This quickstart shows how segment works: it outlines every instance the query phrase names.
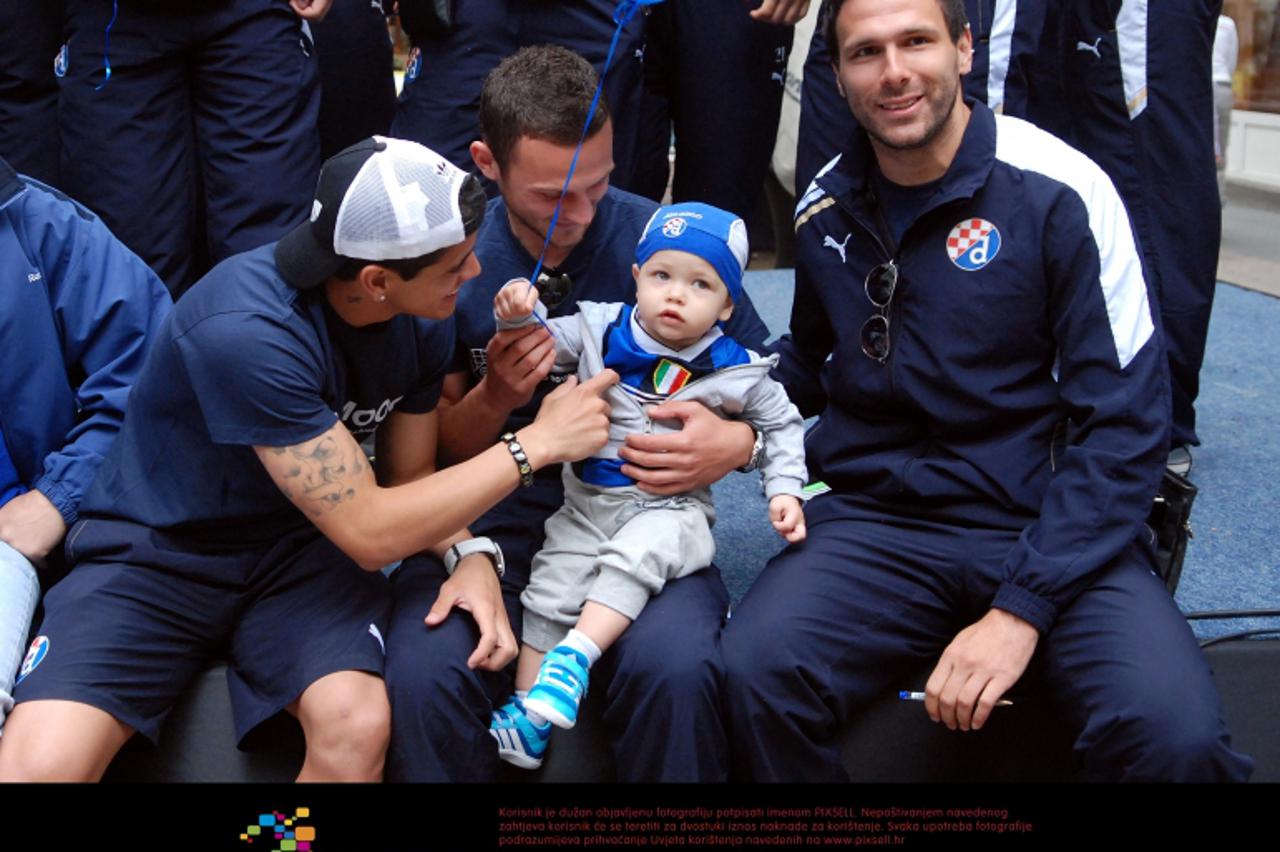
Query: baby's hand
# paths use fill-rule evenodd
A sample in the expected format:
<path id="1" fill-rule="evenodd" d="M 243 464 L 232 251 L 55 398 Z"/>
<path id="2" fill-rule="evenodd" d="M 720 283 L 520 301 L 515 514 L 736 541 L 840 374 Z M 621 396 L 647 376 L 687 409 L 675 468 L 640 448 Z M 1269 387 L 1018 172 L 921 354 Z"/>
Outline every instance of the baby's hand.
<path id="1" fill-rule="evenodd" d="M 494 301 L 494 311 L 498 319 L 505 321 L 519 320 L 533 313 L 539 295 L 537 289 L 531 286 L 527 279 L 519 278 L 508 281 L 496 295 Z"/>
<path id="2" fill-rule="evenodd" d="M 806 530 L 801 500 L 791 495 L 778 495 L 769 500 L 769 512 L 771 522 L 776 531 L 790 543 L 796 543 L 802 541 L 806 536 Z"/>

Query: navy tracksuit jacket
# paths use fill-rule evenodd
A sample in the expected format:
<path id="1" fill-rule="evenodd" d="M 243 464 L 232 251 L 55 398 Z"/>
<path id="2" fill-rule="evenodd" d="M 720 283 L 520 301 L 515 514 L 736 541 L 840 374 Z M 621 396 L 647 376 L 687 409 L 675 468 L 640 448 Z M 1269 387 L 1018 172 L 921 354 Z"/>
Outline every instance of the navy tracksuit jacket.
<path id="1" fill-rule="evenodd" d="M 1036 0 L 966 0 L 965 6 L 974 39 L 974 65 L 964 80 L 965 92 L 1003 113 L 1025 118 L 1065 140 L 1097 162 L 1115 183 L 1133 220 L 1165 338 L 1172 382 L 1172 444 L 1198 444 L 1194 407 L 1216 280 L 1220 221 L 1212 143 L 1211 47 L 1222 0 Z M 822 164 L 839 151 L 856 124 L 836 89 L 820 26 L 806 62 L 797 161 L 797 187 L 805 186 Z"/>

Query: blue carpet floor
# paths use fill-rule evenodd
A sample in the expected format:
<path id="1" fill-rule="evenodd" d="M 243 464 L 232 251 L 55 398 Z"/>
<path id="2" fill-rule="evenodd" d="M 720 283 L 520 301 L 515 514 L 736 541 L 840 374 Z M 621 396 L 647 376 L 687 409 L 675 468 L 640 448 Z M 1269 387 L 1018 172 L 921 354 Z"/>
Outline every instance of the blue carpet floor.
<path id="1" fill-rule="evenodd" d="M 1280 430 L 1280 300 L 1229 285 L 1218 286 L 1198 406 L 1201 447 L 1194 450 L 1193 480 L 1200 489 L 1192 516 L 1193 535 L 1176 601 L 1184 611 L 1280 608 L 1280 557 L 1274 541 L 1280 531 Z M 716 526 L 717 559 L 734 602 L 738 602 L 770 556 L 780 550 L 783 542 L 768 525 L 766 506 L 755 475 L 733 474 L 713 488 L 721 514 Z M 761 315 L 775 336 L 785 331 L 793 296 L 792 270 L 747 273 L 746 286 Z M 1205 638 L 1246 629 L 1280 628 L 1280 618 L 1192 622 L 1198 636 Z"/>

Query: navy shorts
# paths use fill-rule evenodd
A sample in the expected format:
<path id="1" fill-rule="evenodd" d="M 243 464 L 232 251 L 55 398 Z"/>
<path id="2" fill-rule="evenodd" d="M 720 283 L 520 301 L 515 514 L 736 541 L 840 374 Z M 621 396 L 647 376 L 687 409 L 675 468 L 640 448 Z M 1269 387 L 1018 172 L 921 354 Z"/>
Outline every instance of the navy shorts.
<path id="1" fill-rule="evenodd" d="M 194 676 L 219 659 L 229 659 L 229 685 L 238 739 L 297 699 L 308 686 L 328 674 L 351 670 L 383 675 L 384 639 L 390 600 L 387 581 L 379 572 L 365 572 L 311 526 L 282 536 L 274 543 L 250 549 L 194 541 L 127 522 L 94 519 L 80 522 L 68 534 L 68 555 L 77 567 L 45 597 L 45 616 L 38 633 L 45 653 L 15 691 L 16 702 L 51 699 L 76 701 L 100 708 L 155 742 L 166 714 Z"/>

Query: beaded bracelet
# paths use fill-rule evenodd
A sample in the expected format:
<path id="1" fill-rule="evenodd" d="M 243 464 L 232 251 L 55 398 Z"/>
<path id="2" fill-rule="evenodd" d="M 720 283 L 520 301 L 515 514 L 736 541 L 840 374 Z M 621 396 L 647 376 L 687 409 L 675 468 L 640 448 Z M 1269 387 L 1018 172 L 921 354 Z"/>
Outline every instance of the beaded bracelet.
<path id="1" fill-rule="evenodd" d="M 504 443 L 515 461 L 520 475 L 522 487 L 530 487 L 533 483 L 533 469 L 522 446 L 514 433 L 508 432 L 500 436 L 499 441 Z"/>

